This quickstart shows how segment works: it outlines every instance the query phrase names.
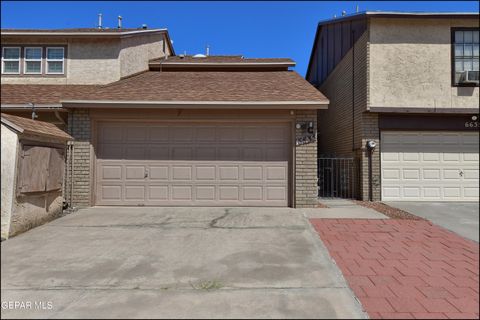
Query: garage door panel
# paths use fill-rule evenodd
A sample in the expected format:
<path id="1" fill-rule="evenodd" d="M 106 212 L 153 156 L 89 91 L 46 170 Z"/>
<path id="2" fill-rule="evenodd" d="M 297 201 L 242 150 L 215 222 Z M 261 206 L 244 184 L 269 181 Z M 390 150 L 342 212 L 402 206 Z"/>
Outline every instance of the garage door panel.
<path id="1" fill-rule="evenodd" d="M 158 201 L 162 201 L 167 202 L 169 199 L 169 186 L 167 185 L 149 185 L 149 200 Z"/>
<path id="2" fill-rule="evenodd" d="M 464 196 L 469 199 L 478 199 L 478 196 L 480 191 L 478 187 L 468 187 L 464 188 Z"/>
<path id="3" fill-rule="evenodd" d="M 102 172 L 100 173 L 103 179 L 110 180 L 121 180 L 122 178 L 122 166 L 116 165 L 104 165 L 102 168 Z"/>
<path id="4" fill-rule="evenodd" d="M 109 201 L 110 200 L 121 200 L 122 198 L 122 186 L 120 185 L 103 185 L 100 190 L 102 199 Z"/>
<path id="5" fill-rule="evenodd" d="M 126 180 L 143 180 L 145 177 L 146 170 L 145 166 L 127 166 L 129 165 L 125 166 L 125 176 Z"/>
<path id="6" fill-rule="evenodd" d="M 266 189 L 266 199 L 269 200 L 281 200 L 285 198 L 286 196 L 287 190 L 286 186 L 267 186 Z"/>
<path id="7" fill-rule="evenodd" d="M 207 166 L 197 165 L 195 169 L 196 171 L 196 180 L 199 181 L 204 180 L 215 181 L 216 179 L 216 167 L 212 165 L 211 166 Z"/>
<path id="8" fill-rule="evenodd" d="M 169 167 L 165 165 L 161 166 L 155 165 L 151 165 L 153 166 L 149 166 L 149 173 L 150 171 L 149 178 L 151 180 L 168 180 L 169 176 Z"/>
<path id="9" fill-rule="evenodd" d="M 126 185 L 124 191 L 125 189 L 125 199 L 128 200 L 142 201 L 145 197 L 145 186 L 143 185 L 137 185 L 139 186 L 131 185 Z"/>
<path id="10" fill-rule="evenodd" d="M 176 200 L 191 201 L 193 197 L 193 187 L 190 185 L 173 185 L 171 186 L 172 200 Z"/>
<path id="11" fill-rule="evenodd" d="M 219 179 L 220 181 L 231 180 L 238 180 L 239 178 L 239 166 L 230 166 L 220 165 L 219 168 Z"/>
<path id="12" fill-rule="evenodd" d="M 381 138 L 381 162 L 382 200 L 394 200 L 419 201 L 426 200 L 447 201 L 478 200 L 478 193 L 474 194 L 478 189 L 479 180 L 478 171 L 479 164 L 478 157 L 478 133 L 472 132 L 397 132 L 383 131 Z"/>
<path id="13" fill-rule="evenodd" d="M 250 206 L 288 206 L 288 175 L 290 143 L 288 136 L 285 141 L 278 139 L 291 131 L 288 123 L 271 125 L 221 125 L 193 123 L 180 125 L 156 123 L 138 125 L 125 123 L 120 124 L 100 123 L 98 132 L 97 143 L 96 205 L 159 205 Z M 271 138 L 267 138 L 268 132 L 273 133 Z M 113 139 L 113 135 L 122 139 Z"/>
<path id="14" fill-rule="evenodd" d="M 466 180 L 478 180 L 479 178 L 479 169 L 465 169 L 463 170 L 464 174 L 463 179 Z"/>
<path id="15" fill-rule="evenodd" d="M 441 196 L 441 188 L 439 187 L 428 187 L 428 186 L 423 188 L 424 192 L 424 196 L 426 199 L 430 199 L 434 200 L 440 198 Z"/>
<path id="16" fill-rule="evenodd" d="M 211 185 L 198 185 L 195 187 L 196 195 L 196 199 L 199 200 L 209 200 L 214 201 L 216 198 L 216 187 Z"/>
<path id="17" fill-rule="evenodd" d="M 256 201 L 254 200 L 259 201 L 263 200 L 264 195 L 263 194 L 263 187 L 261 186 L 244 186 L 243 189 L 243 200 Z"/>
<path id="18" fill-rule="evenodd" d="M 242 169 L 242 176 L 243 180 L 255 180 L 262 181 L 263 179 L 263 167 L 259 165 L 255 166 L 244 165 Z"/>
<path id="19" fill-rule="evenodd" d="M 241 199 L 240 194 L 240 187 L 237 185 L 220 185 L 219 188 L 219 199 L 220 201 L 225 200 L 230 201 L 234 200 L 237 201 Z"/>
<path id="20" fill-rule="evenodd" d="M 423 179 L 428 180 L 440 180 L 441 178 L 441 170 L 439 169 L 423 169 Z"/>

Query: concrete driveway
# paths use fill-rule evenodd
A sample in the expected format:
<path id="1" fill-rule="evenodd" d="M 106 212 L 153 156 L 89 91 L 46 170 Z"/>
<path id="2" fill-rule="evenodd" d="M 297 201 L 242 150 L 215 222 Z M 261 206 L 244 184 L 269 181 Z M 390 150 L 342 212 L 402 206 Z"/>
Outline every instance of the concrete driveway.
<path id="1" fill-rule="evenodd" d="M 102 208 L 84 209 L 1 243 L 1 276 L 2 318 L 289 318 L 361 318 L 366 317 L 340 272 L 330 258 L 323 244 L 313 230 L 301 210 L 289 209 L 199 208 Z"/>
<path id="2" fill-rule="evenodd" d="M 413 214 L 427 219 L 433 223 L 443 227 L 471 240 L 479 241 L 479 202 L 385 202 L 390 206 L 398 208 Z"/>

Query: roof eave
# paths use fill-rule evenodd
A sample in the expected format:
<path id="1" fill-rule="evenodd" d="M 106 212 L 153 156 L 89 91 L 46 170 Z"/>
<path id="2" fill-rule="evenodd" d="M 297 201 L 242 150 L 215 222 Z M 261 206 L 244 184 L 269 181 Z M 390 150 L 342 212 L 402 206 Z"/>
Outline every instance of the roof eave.
<path id="1" fill-rule="evenodd" d="M 60 37 L 118 37 L 120 38 L 134 35 L 156 33 L 168 33 L 168 29 L 143 29 L 141 30 L 118 32 L 120 31 L 112 32 L 107 31 L 101 32 L 51 32 L 45 31 L 33 32 L 11 31 L 7 31 L 1 32 L 1 36 L 11 36 L 22 37 L 37 36 Z"/>
<path id="2" fill-rule="evenodd" d="M 25 130 L 21 127 L 17 125 L 2 117 L 1 118 L 1 123 L 9 127 L 15 131 L 17 131 L 19 133 L 23 133 L 24 131 Z"/>
<path id="3" fill-rule="evenodd" d="M 233 67 L 254 66 L 259 67 L 263 66 L 268 67 L 274 67 L 278 66 L 283 67 L 292 67 L 297 64 L 294 62 L 288 62 L 280 63 L 272 62 L 268 63 L 256 62 L 247 62 L 241 63 L 243 62 L 233 63 L 224 63 L 220 62 L 216 63 L 186 62 L 162 62 L 150 62 L 149 64 L 152 66 L 161 66 L 159 65 L 166 66 L 178 67 L 187 66 L 210 67 L 214 66 L 223 67 Z"/>

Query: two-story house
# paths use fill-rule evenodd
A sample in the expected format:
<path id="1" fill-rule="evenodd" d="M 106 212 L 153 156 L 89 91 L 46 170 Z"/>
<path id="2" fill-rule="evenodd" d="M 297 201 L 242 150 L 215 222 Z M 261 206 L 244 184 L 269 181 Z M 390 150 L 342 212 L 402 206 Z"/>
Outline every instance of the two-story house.
<path id="1" fill-rule="evenodd" d="M 331 157 L 354 157 L 360 160 L 359 197 L 366 200 L 427 201 L 467 201 L 479 199 L 479 17 L 478 13 L 438 13 L 364 12 L 320 22 L 317 29 L 306 78 L 331 100 L 329 108 L 318 112 L 318 128 L 319 154 Z"/>
<path id="2" fill-rule="evenodd" d="M 32 112 L 32 103 L 38 119 L 55 123 L 66 130 L 67 110 L 62 107 L 59 98 L 74 95 L 86 90 L 92 89 L 94 85 L 104 85 L 148 69 L 149 60 L 175 54 L 167 29 L 142 29 L 77 28 L 48 30 L 2 29 L 1 34 L 2 65 L 1 70 L 2 94 L 2 111 L 30 117 Z"/>
<path id="3" fill-rule="evenodd" d="M 68 150 L 64 194 L 69 205 L 76 207 L 99 205 L 138 206 L 276 206 L 312 207 L 317 205 L 317 143 L 315 138 L 317 109 L 327 108 L 328 100 L 296 72 L 289 70 L 296 64 L 290 59 L 277 58 L 249 59 L 239 56 L 176 56 L 166 30 L 123 29 L 119 30 L 89 29 L 68 30 L 2 30 L 2 72 L 1 103 L 2 111 L 32 117 L 33 105 L 38 118 L 63 125 L 74 139 Z"/>

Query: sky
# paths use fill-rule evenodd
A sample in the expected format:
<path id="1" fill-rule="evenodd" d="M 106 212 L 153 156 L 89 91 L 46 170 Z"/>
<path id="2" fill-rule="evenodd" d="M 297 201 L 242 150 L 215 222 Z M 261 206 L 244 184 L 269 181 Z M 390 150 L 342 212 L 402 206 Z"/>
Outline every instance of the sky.
<path id="1" fill-rule="evenodd" d="M 176 1 L 7 1 L 1 0 L 1 28 L 35 28 L 44 29 L 90 27 L 96 27 L 99 13 L 103 13 L 103 25 L 113 28 L 117 27 L 117 15 L 123 16 L 123 28 L 135 28 L 147 23 L 148 28 L 168 28 L 176 53 L 180 54 L 185 52 L 189 54 L 205 53 L 205 48 L 209 44 L 211 55 L 226 55 L 239 54 L 249 58 L 262 57 L 288 57 L 296 61 L 297 65 L 294 70 L 303 76 L 306 72 L 318 21 L 332 18 L 335 14 L 339 17 L 344 9 L 348 14 L 354 13 L 358 4 L 359 11 L 372 10 L 407 11 L 432 11 L 479 12 L 479 1 Z"/>

